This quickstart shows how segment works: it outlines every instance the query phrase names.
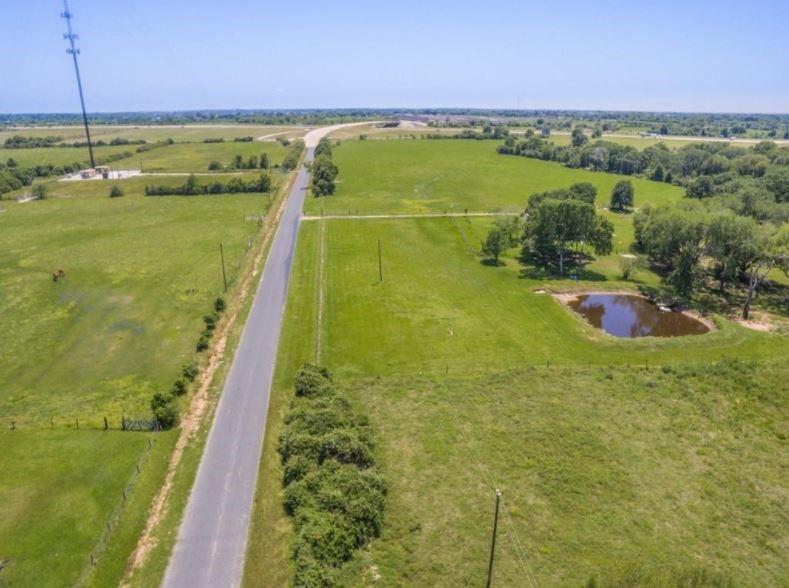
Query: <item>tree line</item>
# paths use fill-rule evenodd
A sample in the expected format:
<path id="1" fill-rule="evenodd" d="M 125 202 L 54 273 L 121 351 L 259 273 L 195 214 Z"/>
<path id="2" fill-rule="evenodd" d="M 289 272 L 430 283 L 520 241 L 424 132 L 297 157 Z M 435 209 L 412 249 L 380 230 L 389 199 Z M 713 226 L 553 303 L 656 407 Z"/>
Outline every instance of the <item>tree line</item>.
<path id="1" fill-rule="evenodd" d="M 261 174 L 258 178 L 248 181 L 238 177 L 234 177 L 227 182 L 223 182 L 215 180 L 205 184 L 201 184 L 193 173 L 188 178 L 185 183 L 179 186 L 159 185 L 150 185 L 145 187 L 145 196 L 158 196 L 179 195 L 183 196 L 229 194 L 234 193 L 264 193 L 270 191 L 272 184 L 271 177 L 267 174 Z"/>
<path id="2" fill-rule="evenodd" d="M 63 136 L 31 137 L 16 135 L 5 140 L 3 147 L 9 149 L 53 148 L 87 147 L 87 142 L 83 142 L 63 143 Z M 147 144 L 145 139 L 131 140 L 123 138 L 115 138 L 107 142 L 103 140 L 92 141 L 93 147 L 110 146 L 135 145 Z"/>
<path id="3" fill-rule="evenodd" d="M 632 147 L 604 141 L 591 142 L 580 132 L 573 136 L 574 145 L 558 146 L 534 135 L 516 143 L 511 137 L 498 148 L 499 153 L 517 155 L 564 163 L 568 167 L 640 176 L 656 181 L 668 182 L 685 187 L 687 195 L 693 198 L 718 197 L 718 204 L 739 214 L 750 216 L 759 221 L 782 222 L 789 220 L 789 148 L 779 147 L 773 142 L 765 141 L 749 148 L 741 147 L 720 142 L 685 146 L 672 151 L 662 143 L 639 150 Z"/>
<path id="4" fill-rule="evenodd" d="M 270 162 L 268 154 L 264 152 L 260 156 L 252 155 L 245 159 L 241 154 L 236 154 L 228 165 L 224 165 L 218 161 L 211 161 L 208 167 L 209 171 L 214 171 L 226 169 L 237 170 L 251 170 L 258 169 L 267 170 L 270 166 Z"/>
<path id="5" fill-rule="evenodd" d="M 387 491 L 386 480 L 377 468 L 373 452 L 373 442 L 368 419 L 355 413 L 346 397 L 335 390 L 330 373 L 324 368 L 305 363 L 295 377 L 295 395 L 285 419 L 284 430 L 280 436 L 278 450 L 283 467 L 284 509 L 293 519 L 295 536 L 291 547 L 296 586 L 329 588 L 340 585 L 338 571 L 356 552 L 381 534 Z"/>
<path id="6" fill-rule="evenodd" d="M 314 159 L 311 165 L 311 189 L 313 196 L 317 197 L 330 195 L 334 193 L 336 188 L 335 180 L 340 171 L 332 159 L 332 153 L 331 144 L 328 138 L 324 137 L 319 142 L 314 151 Z"/>
<path id="7" fill-rule="evenodd" d="M 783 223 L 779 225 L 768 222 L 759 222 L 752 217 L 738 215 L 731 211 L 688 199 L 676 205 L 655 207 L 646 206 L 635 214 L 633 220 L 637 248 L 648 256 L 651 263 L 664 274 L 666 283 L 682 298 L 689 299 L 708 275 L 714 279 L 721 294 L 725 293 L 727 286 L 742 286 L 746 290 L 741 315 L 748 320 L 753 299 L 774 268 L 789 273 L 789 224 Z"/>

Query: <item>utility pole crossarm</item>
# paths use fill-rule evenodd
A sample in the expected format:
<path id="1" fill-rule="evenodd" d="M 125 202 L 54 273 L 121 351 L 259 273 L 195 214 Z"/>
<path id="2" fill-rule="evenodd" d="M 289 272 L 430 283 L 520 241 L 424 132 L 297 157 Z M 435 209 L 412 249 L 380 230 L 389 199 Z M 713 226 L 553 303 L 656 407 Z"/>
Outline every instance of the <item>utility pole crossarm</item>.
<path id="1" fill-rule="evenodd" d="M 71 20 L 73 16 L 68 7 L 68 0 L 63 0 L 64 10 L 60 16 L 66 20 L 67 28 L 67 32 L 62 36 L 68 41 L 69 45 L 66 52 L 72 56 L 77 80 L 80 102 L 90 158 L 91 166 L 95 168 L 95 162 L 89 128 L 80 73 L 77 56 L 80 52 L 75 43 L 79 36 L 72 31 Z"/>

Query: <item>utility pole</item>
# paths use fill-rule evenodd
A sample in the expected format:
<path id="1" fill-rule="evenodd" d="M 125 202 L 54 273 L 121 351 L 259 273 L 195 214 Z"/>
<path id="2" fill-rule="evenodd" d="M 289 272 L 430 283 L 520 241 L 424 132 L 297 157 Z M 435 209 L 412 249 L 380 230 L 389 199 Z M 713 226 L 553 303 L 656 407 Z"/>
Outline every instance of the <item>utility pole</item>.
<path id="1" fill-rule="evenodd" d="M 69 9 L 67 0 L 63 0 L 64 7 L 64 11 L 60 16 L 66 20 L 67 26 L 67 31 L 63 36 L 69 43 L 68 53 L 72 55 L 77 81 L 82 112 L 91 163 L 91 167 L 95 168 L 95 162 L 86 111 L 80 73 L 77 56 L 80 52 L 75 45 L 75 41 L 80 37 L 72 31 L 71 20 L 73 16 Z"/>
<path id="2" fill-rule="evenodd" d="M 381 245 L 381 244 L 380 240 L 377 240 L 378 257 L 379 275 L 379 282 L 383 282 L 382 269 Z"/>
<path id="3" fill-rule="evenodd" d="M 496 543 L 499 509 L 501 493 L 500 490 L 496 489 L 495 494 L 496 496 L 494 521 L 490 553 L 488 571 L 487 575 L 486 588 L 491 588 L 494 557 Z"/>
<path id="4" fill-rule="evenodd" d="M 227 281 L 226 276 L 225 263 L 223 251 L 223 244 L 224 243 L 220 242 L 220 252 L 222 267 L 222 271 L 224 287 L 224 291 L 227 292 Z"/>

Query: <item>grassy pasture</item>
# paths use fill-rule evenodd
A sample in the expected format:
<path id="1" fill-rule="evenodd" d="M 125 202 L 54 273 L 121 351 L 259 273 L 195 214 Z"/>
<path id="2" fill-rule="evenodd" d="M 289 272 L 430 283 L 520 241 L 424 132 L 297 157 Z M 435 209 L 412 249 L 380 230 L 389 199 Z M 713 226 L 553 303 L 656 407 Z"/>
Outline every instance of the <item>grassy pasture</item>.
<path id="1" fill-rule="evenodd" d="M 22 430 L 8 431 L 4 424 L 0 437 L 0 534 L 0 560 L 9 560 L 0 574 L 0 584 L 4 586 L 35 586 L 48 587 L 74 585 L 89 563 L 88 556 L 96 544 L 112 512 L 121 500 L 121 491 L 131 480 L 137 463 L 147 445 L 149 435 L 108 431 Z M 166 440 L 172 433 L 165 433 L 158 438 L 156 445 L 167 445 Z"/>
<path id="2" fill-rule="evenodd" d="M 775 385 L 787 377 L 787 368 L 775 363 L 760 367 L 692 364 L 664 370 L 590 367 L 514 369 L 472 377 L 465 374 L 431 379 L 408 376 L 345 383 L 350 396 L 370 417 L 379 437 L 380 458 L 391 484 L 385 529 L 382 538 L 355 562 L 342 585 L 365 586 L 375 572 L 378 586 L 477 586 L 484 585 L 495 487 L 504 493 L 494 583 L 501 586 L 582 586 L 593 576 L 604 586 L 721 586 L 711 580 L 727 580 L 738 586 L 779 586 L 786 580 L 789 568 L 784 556 L 789 540 L 789 517 L 785 509 L 787 454 L 785 450 L 787 387 Z M 708 583 L 689 583 L 692 576 L 708 578 Z"/>
<path id="3" fill-rule="evenodd" d="M 194 172 L 208 172 L 208 165 L 215 160 L 225 165 L 229 165 L 236 154 L 242 155 L 246 159 L 253 155 L 259 156 L 264 153 L 268 154 L 271 166 L 280 163 L 287 152 L 287 148 L 283 147 L 278 142 L 254 142 L 234 142 L 218 143 L 176 144 L 160 147 L 141 153 L 135 153 L 133 157 L 115 162 L 111 165 L 119 169 L 128 168 L 139 169 L 141 164 L 144 172 L 175 172 L 179 173 Z"/>
<path id="4" fill-rule="evenodd" d="M 59 166 L 77 163 L 89 163 L 90 159 L 87 147 L 55 147 L 51 148 L 11 149 L 0 148 L 0 161 L 5 163 L 9 158 L 15 160 L 20 167 L 32 167 L 38 165 L 48 165 Z M 106 146 L 94 148 L 94 156 L 97 160 L 106 157 L 127 151 L 134 152 L 137 146 L 131 145 L 123 146 Z M 110 163 L 111 166 L 117 166 L 117 163 Z"/>
<path id="5" fill-rule="evenodd" d="M 309 198 L 304 208 L 308 214 L 330 214 L 405 213 L 483 211 L 496 210 L 518 212 L 524 210 L 529 194 L 550 189 L 565 188 L 575 182 L 589 181 L 598 187 L 598 204 L 607 205 L 613 185 L 623 177 L 614 175 L 567 168 L 557 163 L 497 154 L 495 141 L 428 140 L 408 141 L 347 141 L 334 148 L 334 159 L 340 170 L 336 194 L 328 198 Z M 657 204 L 679 199 L 683 193 L 680 187 L 634 178 L 636 207 L 648 201 Z"/>
<path id="6" fill-rule="evenodd" d="M 505 501 L 495 582 L 508 586 L 525 585 L 524 560 L 538 585 L 580 586 L 593 576 L 609 585 L 637 575 L 644 585 L 674 586 L 682 574 L 716 574 L 747 586 L 773 585 L 788 572 L 780 554 L 788 542 L 783 506 L 785 457 L 779 456 L 786 434 L 787 371 L 781 362 L 789 350 L 786 337 L 749 331 L 723 320 L 717 332 L 690 338 L 623 340 L 601 335 L 550 297 L 533 292 L 542 287 L 632 288 L 615 280 L 616 266 L 603 257 L 594 282 L 554 281 L 530 274 L 508 256 L 505 267 L 488 267 L 467 250 L 486 232 L 489 219 L 349 220 L 308 221 L 302 224 L 275 380 L 245 578 L 246 585 L 255 586 L 265 577 L 278 586 L 289 580 L 288 554 L 289 522 L 281 507 L 281 475 L 275 450 L 297 365 L 316 359 L 316 337 L 321 337 L 321 362 L 334 370 L 340 385 L 374 422 L 379 458 L 391 484 L 384 536 L 351 564 L 341 584 L 391 586 L 476 586 L 484 580 L 494 486 L 504 490 Z M 722 357 L 767 361 L 759 369 L 741 364 L 715 366 Z M 376 242 L 382 241 L 384 282 L 379 284 Z M 323 282 L 319 280 L 320 240 L 325 239 Z M 324 304 L 319 328 L 316 304 L 322 287 Z"/>
<path id="7" fill-rule="evenodd" d="M 188 360 L 201 327 L 200 318 L 222 287 L 218 243 L 224 241 L 227 264 L 231 277 L 257 224 L 243 220 L 245 215 L 263 213 L 268 199 L 261 195 L 237 195 L 185 198 L 173 197 L 147 198 L 133 194 L 114 199 L 106 198 L 107 186 L 97 181 L 103 194 L 49 199 L 43 202 L 9 203 L 0 220 L 0 331 L 14 335 L 6 338 L 0 362 L 0 380 L 6 383 L 0 392 L 0 408 L 5 416 L 27 419 L 74 416 L 91 417 L 145 414 L 151 392 L 167 387 L 176 376 L 180 365 Z M 66 278 L 55 284 L 49 274 L 60 267 L 66 271 Z M 57 189 L 71 191 L 80 189 L 61 182 Z"/>
<path id="8" fill-rule="evenodd" d="M 135 140 L 143 139 L 150 142 L 165 140 L 169 138 L 182 142 L 221 138 L 229 142 L 238 137 L 252 136 L 256 138 L 270 134 L 288 131 L 294 133 L 303 132 L 303 127 L 264 125 L 202 125 L 166 126 L 125 126 L 91 125 L 91 138 L 96 141 L 100 140 L 109 141 L 116 138 Z M 7 138 L 18 135 L 33 137 L 58 136 L 63 137 L 63 142 L 85 141 L 84 127 L 76 125 L 74 126 L 15 128 L 0 129 L 0 143 L 4 142 Z"/>

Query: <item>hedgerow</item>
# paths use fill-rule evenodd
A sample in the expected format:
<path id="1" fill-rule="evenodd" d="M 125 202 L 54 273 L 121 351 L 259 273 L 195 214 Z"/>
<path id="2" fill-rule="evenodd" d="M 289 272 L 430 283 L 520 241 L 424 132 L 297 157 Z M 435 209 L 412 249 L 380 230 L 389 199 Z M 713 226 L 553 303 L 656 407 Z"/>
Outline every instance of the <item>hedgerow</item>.
<path id="1" fill-rule="evenodd" d="M 330 588 L 337 585 L 337 570 L 352 557 L 355 551 L 381 534 L 387 487 L 383 475 L 377 470 L 373 454 L 373 443 L 367 419 L 354 413 L 348 400 L 334 389 L 327 369 L 306 363 L 298 372 L 295 382 L 296 396 L 285 419 L 285 427 L 280 437 L 279 451 L 284 471 L 284 509 L 294 519 L 295 536 L 292 555 L 295 566 L 295 586 L 307 588 Z"/>

